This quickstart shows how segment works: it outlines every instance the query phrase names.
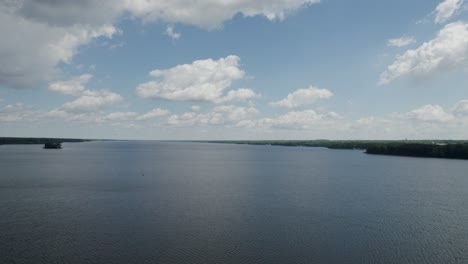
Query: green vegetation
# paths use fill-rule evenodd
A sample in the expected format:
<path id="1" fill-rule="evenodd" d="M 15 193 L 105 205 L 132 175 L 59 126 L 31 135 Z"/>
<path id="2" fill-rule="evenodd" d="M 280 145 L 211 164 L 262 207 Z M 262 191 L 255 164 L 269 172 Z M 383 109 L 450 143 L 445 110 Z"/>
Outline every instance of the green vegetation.
<path id="1" fill-rule="evenodd" d="M 402 141 L 393 141 L 389 140 L 385 141 L 353 140 L 320 140 L 304 141 L 282 140 L 276 140 L 270 141 L 264 140 L 266 141 L 208 141 L 212 143 L 225 143 L 238 144 L 261 145 L 288 146 L 317 147 L 323 147 L 333 149 L 362 149 L 368 154 L 392 155 L 399 156 L 422 157 L 457 159 L 468 159 L 468 141 L 460 140 L 418 140 L 410 141 L 406 140 Z"/>
<path id="2" fill-rule="evenodd" d="M 375 145 L 367 147 L 366 153 L 371 154 L 395 155 L 398 156 L 425 157 L 439 158 L 460 159 L 468 159 L 468 143 L 456 144 L 447 144 L 443 145 L 437 144 L 402 144 L 394 143 L 396 144 L 379 145 Z"/>
<path id="3" fill-rule="evenodd" d="M 49 143 L 45 143 L 44 148 L 45 149 L 60 149 L 62 148 L 61 143 L 57 142 L 53 142 Z"/>
<path id="4" fill-rule="evenodd" d="M 11 144 L 40 144 L 53 143 L 74 142 L 82 142 L 91 141 L 89 140 L 78 139 L 60 138 L 28 138 L 8 137 L 0 137 L 0 145 Z"/>

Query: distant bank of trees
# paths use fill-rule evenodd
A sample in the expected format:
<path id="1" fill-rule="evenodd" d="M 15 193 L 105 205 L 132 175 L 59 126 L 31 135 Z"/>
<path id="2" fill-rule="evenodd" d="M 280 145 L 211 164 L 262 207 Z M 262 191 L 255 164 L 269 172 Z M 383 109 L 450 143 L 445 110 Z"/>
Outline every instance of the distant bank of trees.
<path id="1" fill-rule="evenodd" d="M 81 142 L 90 141 L 88 140 L 79 139 L 59 138 L 27 138 L 7 137 L 0 137 L 0 145 L 11 144 L 40 144 L 53 143 L 74 142 Z"/>
<path id="2" fill-rule="evenodd" d="M 324 147 L 332 149 L 360 149 L 365 150 L 365 153 L 370 154 L 392 155 L 399 156 L 424 157 L 458 159 L 468 159 L 468 141 L 458 140 L 418 140 L 410 141 L 406 140 L 402 141 L 394 141 L 350 140 L 314 140 L 310 141 L 268 140 L 262 140 L 258 141 L 208 141 L 215 143 L 230 143 L 239 144 L 262 145 L 289 146 L 318 147 Z"/>
<path id="3" fill-rule="evenodd" d="M 398 156 L 427 157 L 438 158 L 461 159 L 468 159 L 468 144 L 464 143 L 460 144 L 448 144 L 444 145 L 436 144 L 379 144 L 368 146 L 365 153 L 372 154 L 394 155 Z"/>

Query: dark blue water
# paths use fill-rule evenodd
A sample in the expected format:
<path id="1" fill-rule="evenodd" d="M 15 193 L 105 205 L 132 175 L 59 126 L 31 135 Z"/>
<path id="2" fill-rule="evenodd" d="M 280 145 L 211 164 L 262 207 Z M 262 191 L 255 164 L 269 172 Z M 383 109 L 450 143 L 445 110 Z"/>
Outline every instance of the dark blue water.
<path id="1" fill-rule="evenodd" d="M 314 148 L 154 142 L 92 142 L 65 144 L 63 150 L 44 150 L 38 145 L 0 146 L 0 263 L 271 263 L 468 263 L 468 161 L 427 159 L 366 155 L 359 151 L 333 150 Z"/>

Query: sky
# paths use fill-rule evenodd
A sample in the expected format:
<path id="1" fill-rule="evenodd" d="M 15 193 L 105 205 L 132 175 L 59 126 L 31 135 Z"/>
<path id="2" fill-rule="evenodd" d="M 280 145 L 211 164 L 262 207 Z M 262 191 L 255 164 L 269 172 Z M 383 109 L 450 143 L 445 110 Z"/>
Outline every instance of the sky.
<path id="1" fill-rule="evenodd" d="M 468 3 L 463 0 L 224 0 L 82 0 L 0 0 L 0 136 L 173 140 L 266 139 L 468 139 Z"/>

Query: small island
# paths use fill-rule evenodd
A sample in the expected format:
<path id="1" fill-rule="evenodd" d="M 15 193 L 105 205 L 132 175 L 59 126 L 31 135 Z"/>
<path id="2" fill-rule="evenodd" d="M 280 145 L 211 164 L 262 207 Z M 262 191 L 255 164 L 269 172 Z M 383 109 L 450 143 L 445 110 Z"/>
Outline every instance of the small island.
<path id="1" fill-rule="evenodd" d="M 45 149 L 61 149 L 62 147 L 62 146 L 60 142 L 47 142 L 49 143 L 45 143 L 44 148 Z"/>

